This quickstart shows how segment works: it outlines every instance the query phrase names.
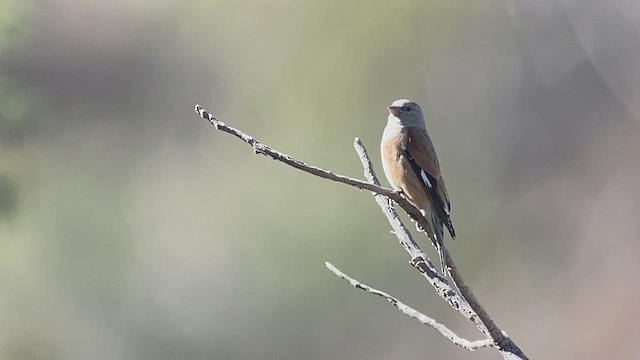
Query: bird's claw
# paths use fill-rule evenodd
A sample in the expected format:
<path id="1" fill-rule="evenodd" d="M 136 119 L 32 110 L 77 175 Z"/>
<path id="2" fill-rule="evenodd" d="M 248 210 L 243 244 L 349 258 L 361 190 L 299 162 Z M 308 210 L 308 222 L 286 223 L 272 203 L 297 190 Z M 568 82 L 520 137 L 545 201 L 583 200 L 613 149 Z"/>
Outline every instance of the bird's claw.
<path id="1" fill-rule="evenodd" d="M 402 189 L 397 190 L 393 191 L 401 197 L 405 199 L 407 199 L 406 195 Z M 389 198 L 387 198 L 387 202 L 390 207 L 393 207 L 395 202 L 393 199 Z"/>

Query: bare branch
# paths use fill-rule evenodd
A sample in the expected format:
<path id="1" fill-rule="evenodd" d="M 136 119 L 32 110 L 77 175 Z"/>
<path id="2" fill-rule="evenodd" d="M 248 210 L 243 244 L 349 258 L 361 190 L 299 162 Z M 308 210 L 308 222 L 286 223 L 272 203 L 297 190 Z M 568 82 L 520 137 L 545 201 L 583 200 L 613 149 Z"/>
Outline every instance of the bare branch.
<path id="1" fill-rule="evenodd" d="M 452 307 L 460 312 L 471 321 L 483 332 L 487 331 L 502 354 L 504 358 L 523 359 L 528 359 L 512 340 L 499 328 L 480 304 L 464 281 L 449 253 L 445 250 L 445 262 L 448 267 L 451 277 L 466 301 L 451 301 L 457 297 L 446 280 L 439 275 L 427 257 L 421 251 L 413 239 L 409 237 L 399 240 L 412 257 L 411 264 L 415 267 L 428 279 L 431 284 L 447 284 L 448 290 L 445 285 L 433 286 L 439 294 L 449 302 Z M 398 192 L 378 185 L 369 160 L 362 144 L 356 141 L 355 148 L 362 147 L 363 163 L 372 177 L 372 184 L 345 176 L 336 174 L 320 168 L 306 164 L 286 154 L 274 150 L 248 135 L 219 121 L 199 105 L 195 105 L 195 110 L 200 116 L 207 120 L 217 129 L 234 135 L 253 147 L 255 155 L 260 153 L 298 169 L 317 176 L 350 185 L 361 189 L 365 189 L 393 200 L 415 221 L 418 227 L 427 233 L 433 245 L 437 246 L 430 224 L 414 206 Z M 393 214 L 389 213 L 388 218 L 393 227 L 396 221 L 402 225 L 397 216 L 393 220 Z M 391 208 L 388 203 L 382 208 L 387 215 L 386 208 Z M 418 250 L 421 256 L 414 256 Z M 468 313 L 467 306 L 473 310 Z M 379 196 L 375 196 L 377 202 Z"/>
<path id="2" fill-rule="evenodd" d="M 465 317 L 473 323 L 484 333 L 488 332 L 476 314 L 465 299 L 458 294 L 445 277 L 441 276 L 425 254 L 420 248 L 414 240 L 411 234 L 401 221 L 396 211 L 387 200 L 387 198 L 379 194 L 373 193 L 376 202 L 382 210 L 386 217 L 392 227 L 394 233 L 403 247 L 411 257 L 411 264 L 419 270 L 440 296 Z M 359 156 L 364 168 L 364 174 L 368 181 L 378 186 L 379 182 L 373 170 L 371 162 L 366 151 L 359 138 L 355 138 L 354 147 Z"/>
<path id="3" fill-rule="evenodd" d="M 449 339 L 455 344 L 471 351 L 484 347 L 490 347 L 494 345 L 493 340 L 489 339 L 478 340 L 472 342 L 461 337 L 447 327 L 428 316 L 414 309 L 403 303 L 396 298 L 384 292 L 371 287 L 352 278 L 342 272 L 330 263 L 325 262 L 326 267 L 336 275 L 345 280 L 351 285 L 366 292 L 377 295 L 386 299 L 400 311 L 408 316 L 416 319 L 423 324 L 432 327 L 445 337 Z"/>
<path id="4" fill-rule="evenodd" d="M 411 264 L 421 272 L 440 296 L 448 302 L 451 306 L 476 325 L 481 332 L 488 333 L 498 346 L 506 359 L 515 353 L 517 359 L 528 359 L 525 355 L 509 337 L 497 326 L 466 284 L 456 265 L 447 250 L 443 248 L 447 269 L 454 283 L 462 295 L 462 300 L 452 291 L 448 282 L 439 275 L 429 260 L 420 249 L 400 220 L 396 212 L 384 198 L 378 194 L 374 194 L 376 201 L 386 216 L 401 244 L 411 257 Z M 355 138 L 354 147 L 359 156 L 364 169 L 364 176 L 372 183 L 378 185 L 378 181 L 366 151 L 359 138 Z M 413 220 L 419 222 L 429 222 L 423 217 Z M 433 246 L 436 246 L 432 238 L 431 238 Z"/>
<path id="5" fill-rule="evenodd" d="M 253 147 L 255 154 L 262 154 L 271 158 L 282 162 L 305 172 L 327 179 L 339 182 L 362 189 L 368 190 L 387 197 L 393 200 L 407 212 L 414 220 L 419 219 L 424 219 L 418 223 L 421 228 L 427 230 L 428 234 L 433 234 L 430 223 L 422 216 L 419 210 L 415 207 L 399 192 L 392 189 L 386 188 L 346 176 L 335 174 L 329 171 L 307 164 L 288 155 L 275 150 L 261 143 L 256 139 L 235 128 L 229 126 L 217 119 L 199 105 L 195 105 L 195 110 L 200 116 L 207 120 L 217 129 L 226 132 L 239 138 Z"/>

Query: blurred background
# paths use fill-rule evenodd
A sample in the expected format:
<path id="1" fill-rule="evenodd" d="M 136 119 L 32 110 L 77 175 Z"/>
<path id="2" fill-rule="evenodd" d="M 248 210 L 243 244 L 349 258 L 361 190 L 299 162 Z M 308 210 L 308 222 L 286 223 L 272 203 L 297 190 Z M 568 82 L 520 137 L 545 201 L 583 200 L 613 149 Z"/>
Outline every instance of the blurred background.
<path id="1" fill-rule="evenodd" d="M 299 159 L 359 179 L 363 171 L 351 145 L 356 135 L 363 139 L 381 176 L 378 146 L 387 115 L 385 107 L 397 98 L 413 98 L 423 106 L 452 201 L 452 218 L 459 237 L 448 245 L 473 290 L 497 322 L 532 359 L 639 359 L 640 251 L 640 9 L 636 1 L 560 0 L 516 1 L 295 1 L 7 0 L 0 2 L 0 357 L 4 359 L 498 359 L 497 352 L 485 349 L 469 353 L 403 315 L 382 300 L 349 287 L 325 269 L 324 260 L 368 284 L 388 292 L 473 340 L 481 335 L 437 297 L 412 267 L 370 194 L 307 175 L 257 155 L 237 139 L 216 130 L 192 111 L 197 102 L 222 120 Z"/>

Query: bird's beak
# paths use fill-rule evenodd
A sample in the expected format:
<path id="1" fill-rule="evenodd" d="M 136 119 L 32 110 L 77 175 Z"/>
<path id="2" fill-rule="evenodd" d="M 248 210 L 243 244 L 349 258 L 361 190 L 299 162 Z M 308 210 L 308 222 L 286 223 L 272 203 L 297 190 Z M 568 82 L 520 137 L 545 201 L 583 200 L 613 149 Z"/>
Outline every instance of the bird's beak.
<path id="1" fill-rule="evenodd" d="M 401 107 L 391 106 L 387 107 L 387 108 L 390 114 L 396 116 L 399 114 L 400 108 Z"/>

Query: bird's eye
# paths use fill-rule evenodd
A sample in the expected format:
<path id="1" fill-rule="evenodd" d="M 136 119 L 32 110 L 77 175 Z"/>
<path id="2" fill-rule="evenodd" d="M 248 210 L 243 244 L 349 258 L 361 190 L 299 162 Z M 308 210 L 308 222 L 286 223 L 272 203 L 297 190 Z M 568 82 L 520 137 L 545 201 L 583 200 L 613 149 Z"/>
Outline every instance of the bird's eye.
<path id="1" fill-rule="evenodd" d="M 404 111 L 409 112 L 413 109 L 412 108 L 408 106 L 405 106 L 403 109 Z"/>

